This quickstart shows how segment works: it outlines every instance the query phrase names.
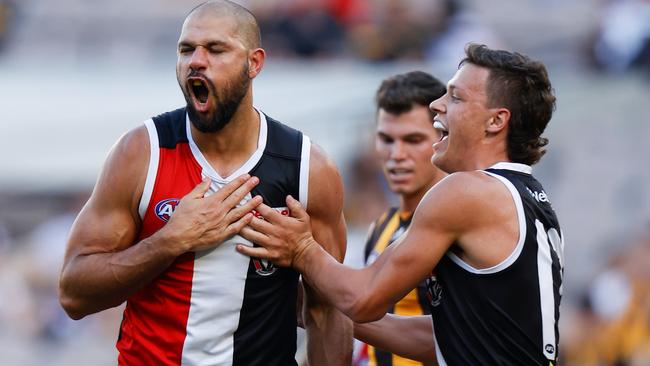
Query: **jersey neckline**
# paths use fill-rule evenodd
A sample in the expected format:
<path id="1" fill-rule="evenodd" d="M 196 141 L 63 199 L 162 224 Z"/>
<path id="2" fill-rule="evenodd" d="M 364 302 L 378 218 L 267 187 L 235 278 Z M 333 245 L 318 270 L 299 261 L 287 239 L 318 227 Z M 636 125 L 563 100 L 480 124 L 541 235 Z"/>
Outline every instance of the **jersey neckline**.
<path id="1" fill-rule="evenodd" d="M 266 117 L 259 109 L 255 108 L 259 116 L 260 129 L 258 139 L 257 148 L 245 163 L 227 177 L 222 177 L 209 163 L 193 139 L 191 131 L 191 122 L 187 113 L 186 114 L 186 133 L 191 151 L 195 159 L 202 168 L 202 175 L 207 176 L 216 181 L 223 182 L 228 182 L 241 175 L 250 172 L 259 161 L 265 149 L 267 140 L 267 122 Z"/>
<path id="2" fill-rule="evenodd" d="M 532 167 L 528 165 L 519 163 L 509 162 L 499 162 L 486 169 L 493 169 L 510 170 L 520 172 L 526 174 L 532 174 Z"/>

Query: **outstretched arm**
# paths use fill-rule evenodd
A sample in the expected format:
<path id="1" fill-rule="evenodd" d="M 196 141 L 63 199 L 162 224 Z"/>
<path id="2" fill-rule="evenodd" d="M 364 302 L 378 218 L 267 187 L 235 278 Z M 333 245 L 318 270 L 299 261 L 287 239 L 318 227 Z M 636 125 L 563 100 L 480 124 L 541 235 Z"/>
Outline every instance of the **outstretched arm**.
<path id="1" fill-rule="evenodd" d="M 343 186 L 337 170 L 333 163 L 327 159 L 321 149 L 312 145 L 307 212 L 311 215 L 311 230 L 316 241 L 338 262 L 342 262 L 345 255 L 346 245 L 346 228 L 342 212 L 343 200 Z M 304 298 L 303 315 L 304 323 L 307 334 L 307 348 L 309 364 L 313 366 L 324 366 L 349 365 L 351 361 L 352 349 L 352 322 L 309 285 L 304 283 Z"/>
<path id="2" fill-rule="evenodd" d="M 60 302 L 70 317 L 76 319 L 121 304 L 132 294 L 160 274 L 182 253 L 212 246 L 226 236 L 234 234 L 250 221 L 252 215 L 246 214 L 262 200 L 257 198 L 236 209 L 232 209 L 257 184 L 257 178 L 240 177 L 209 198 L 202 197 L 209 187 L 209 181 L 203 181 L 182 199 L 170 221 L 155 234 L 135 244 L 140 224 L 137 208 L 146 178 L 149 150 L 148 135 L 144 125 L 128 133 L 120 139 L 109 155 L 91 197 L 79 214 L 70 232 L 59 285 Z"/>
<path id="3" fill-rule="evenodd" d="M 354 323 L 354 337 L 373 346 L 398 355 L 407 358 L 422 362 L 428 365 L 436 365 L 435 349 L 433 339 L 433 329 L 431 316 L 427 315 L 415 316 L 402 316 L 390 314 L 386 314 L 383 318 L 377 321 L 366 323 Z"/>
<path id="4" fill-rule="evenodd" d="M 369 266 L 361 269 L 353 269 L 343 265 L 327 254 L 310 233 L 310 218 L 295 200 L 288 196 L 287 201 L 293 217 L 284 217 L 262 204 L 256 209 L 264 215 L 266 221 L 255 219 L 240 234 L 263 247 L 256 248 L 238 247 L 239 251 L 248 255 L 266 258 L 281 266 L 292 266 L 302 273 L 304 281 L 316 289 L 340 310 L 357 322 L 368 322 L 382 318 L 390 306 L 396 302 L 429 275 L 442 256 L 452 244 L 461 238 L 468 223 L 466 212 L 477 212 L 476 198 L 482 196 L 480 191 L 470 194 L 463 176 L 451 175 L 440 182 L 427 193 L 416 210 L 408 230 Z"/>

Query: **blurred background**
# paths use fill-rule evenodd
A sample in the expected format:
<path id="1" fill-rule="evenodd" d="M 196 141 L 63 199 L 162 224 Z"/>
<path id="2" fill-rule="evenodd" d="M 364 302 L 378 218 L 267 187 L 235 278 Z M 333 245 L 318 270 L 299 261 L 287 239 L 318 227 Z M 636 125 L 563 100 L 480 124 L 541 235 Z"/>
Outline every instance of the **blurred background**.
<path id="1" fill-rule="evenodd" d="M 566 265 L 561 321 L 561 355 L 564 365 L 650 365 L 650 59 L 650 1 L 646 0 L 255 0 L 241 1 L 259 17 L 268 62 L 255 83 L 255 104 L 271 116 L 306 132 L 334 158 L 345 180 L 349 241 L 347 263 L 360 266 L 366 227 L 394 200 L 386 188 L 373 154 L 374 94 L 381 80 L 393 74 L 421 69 L 446 82 L 453 75 L 467 41 L 486 43 L 489 47 L 521 51 L 546 63 L 558 97 L 557 110 L 545 134 L 551 140 L 547 154 L 533 172 L 543 182 L 564 228 Z M 175 48 L 182 21 L 198 0 L 0 0 L 0 307 L 0 352 L 3 365 L 115 365 L 115 344 L 122 310 L 115 309 L 75 322 L 68 319 L 57 304 L 56 289 L 67 234 L 76 214 L 90 193 L 107 152 L 120 135 L 152 116 L 185 105 L 175 77 Z"/>

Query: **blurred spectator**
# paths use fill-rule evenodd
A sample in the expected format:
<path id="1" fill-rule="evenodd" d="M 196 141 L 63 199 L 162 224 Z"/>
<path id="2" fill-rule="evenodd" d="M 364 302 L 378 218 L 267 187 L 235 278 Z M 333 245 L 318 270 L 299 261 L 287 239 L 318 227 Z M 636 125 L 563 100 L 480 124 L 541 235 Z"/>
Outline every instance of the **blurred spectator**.
<path id="1" fill-rule="evenodd" d="M 255 3 L 252 11 L 256 14 L 262 30 L 264 47 L 270 52 L 286 56 L 309 57 L 335 56 L 340 53 L 342 46 L 344 29 L 330 11 L 328 4 L 325 0 L 287 0 L 281 2 Z"/>
<path id="2" fill-rule="evenodd" d="M 82 323 L 76 323 L 68 318 L 59 304 L 58 297 L 58 279 L 62 264 L 68 234 L 78 212 L 89 196 L 84 192 L 73 198 L 66 210 L 35 227 L 28 237 L 22 253 L 25 263 L 24 272 L 34 299 L 39 304 L 37 313 L 33 315 L 39 325 L 37 336 L 47 341 L 59 341 L 64 340 Z"/>
<path id="3" fill-rule="evenodd" d="M 459 0 L 443 0 L 438 15 L 432 23 L 435 27 L 435 29 L 432 37 L 426 46 L 426 58 L 429 62 L 446 67 L 454 68 L 451 71 L 457 67 L 457 62 L 465 57 L 464 49 L 467 44 L 472 42 L 485 44 L 492 48 L 502 48 L 502 42 L 491 29 L 481 24 L 480 18 L 476 12 L 470 10 Z"/>
<path id="4" fill-rule="evenodd" d="M 583 300 L 581 309 L 575 314 L 568 315 L 565 337 L 564 360 L 566 365 L 600 366 L 605 365 L 650 365 L 650 235 L 646 235 L 640 243 L 628 249 L 613 261 L 609 268 L 599 274 L 594 280 Z"/>
<path id="5" fill-rule="evenodd" d="M 602 10 L 600 28 L 592 50 L 594 59 L 597 66 L 609 71 L 619 72 L 638 67 L 650 69 L 650 0 L 611 0 Z"/>
<path id="6" fill-rule="evenodd" d="M 12 21 L 14 17 L 14 8 L 12 0 L 0 0 L 0 52 L 2 51 L 7 41 Z"/>
<path id="7" fill-rule="evenodd" d="M 13 256 L 14 251 L 13 242 L 6 227 L 0 221 L 0 325 L 0 339 L 4 338 L 8 336 L 17 338 L 28 337 L 35 325 L 30 315 L 34 309 L 34 302 L 28 290 L 27 284 L 21 275 L 16 262 Z"/>
<path id="8" fill-rule="evenodd" d="M 357 23 L 349 25 L 348 32 L 348 42 L 353 54 L 365 59 L 377 61 L 386 61 L 404 59 L 423 59 L 427 43 L 440 31 L 445 29 L 446 9 L 447 3 L 454 0 L 385 0 L 373 2 L 372 15 L 369 19 L 361 19 Z"/>

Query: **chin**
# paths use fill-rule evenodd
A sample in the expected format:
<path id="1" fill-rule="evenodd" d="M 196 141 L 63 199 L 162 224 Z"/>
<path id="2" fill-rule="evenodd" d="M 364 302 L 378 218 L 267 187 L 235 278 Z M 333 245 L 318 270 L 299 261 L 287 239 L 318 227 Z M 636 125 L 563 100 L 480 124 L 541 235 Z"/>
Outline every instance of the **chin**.
<path id="1" fill-rule="evenodd" d="M 413 190 L 411 186 L 402 184 L 391 184 L 390 187 L 391 191 L 396 194 L 410 194 Z"/>

